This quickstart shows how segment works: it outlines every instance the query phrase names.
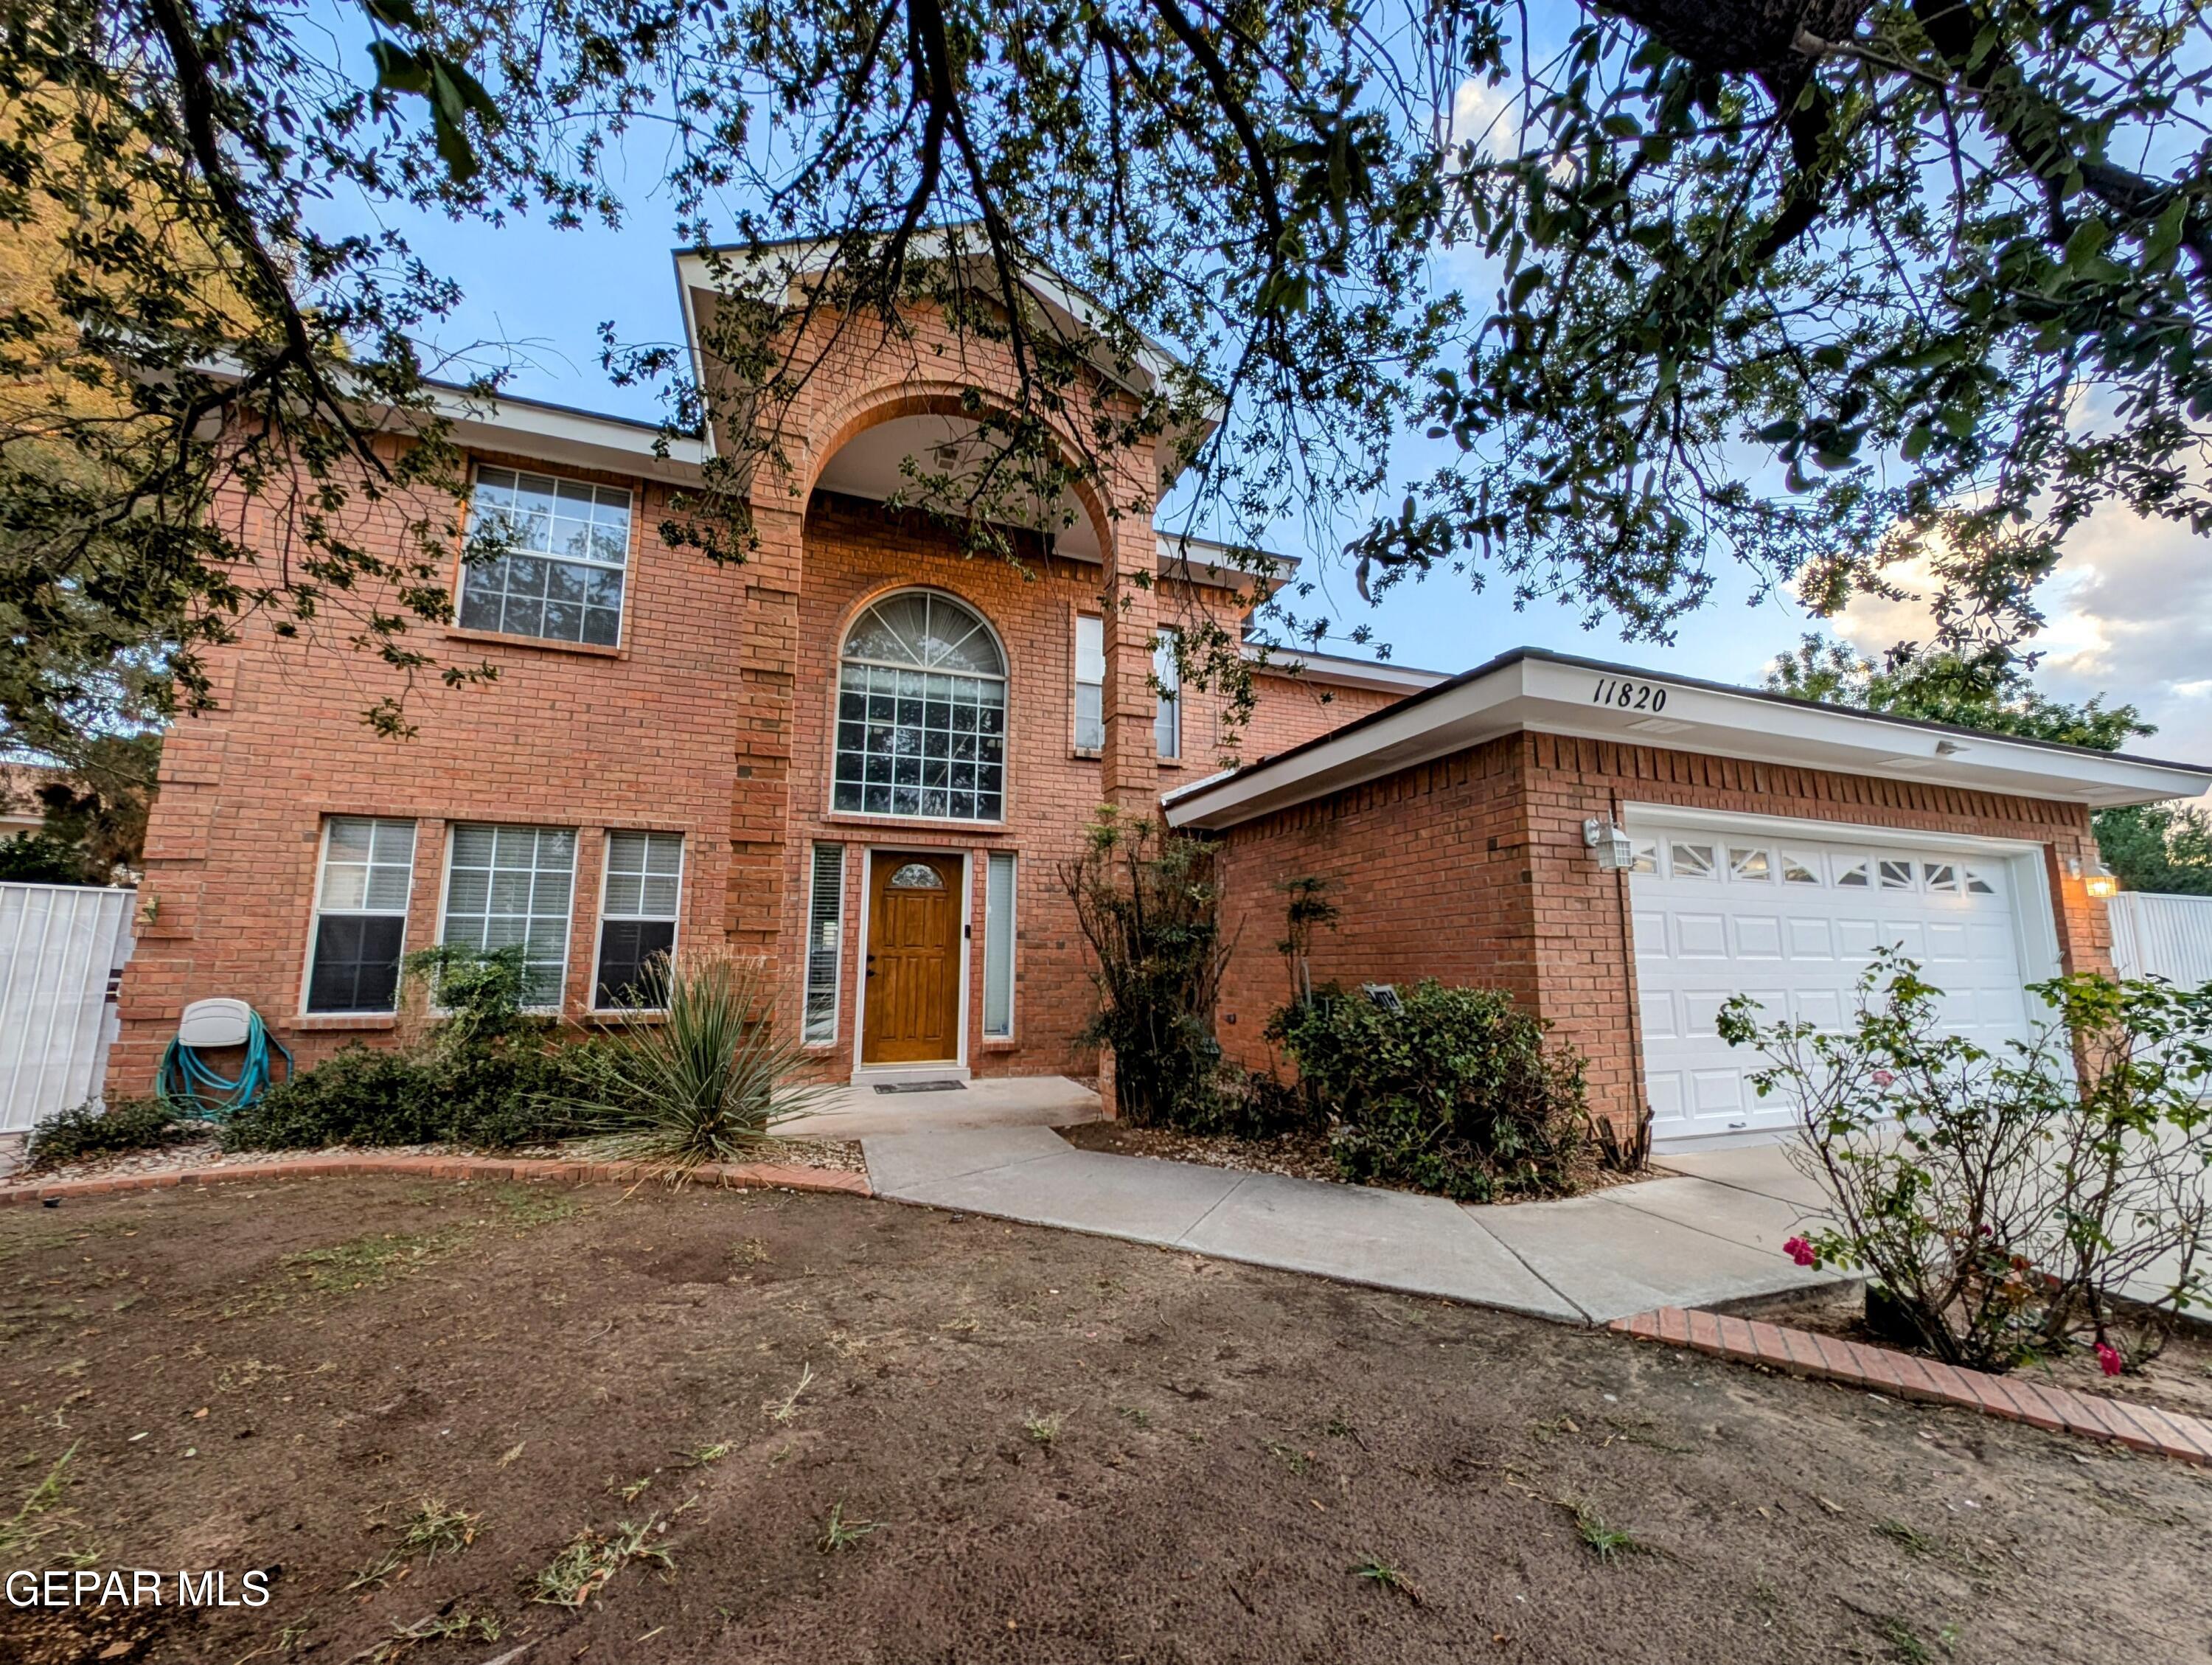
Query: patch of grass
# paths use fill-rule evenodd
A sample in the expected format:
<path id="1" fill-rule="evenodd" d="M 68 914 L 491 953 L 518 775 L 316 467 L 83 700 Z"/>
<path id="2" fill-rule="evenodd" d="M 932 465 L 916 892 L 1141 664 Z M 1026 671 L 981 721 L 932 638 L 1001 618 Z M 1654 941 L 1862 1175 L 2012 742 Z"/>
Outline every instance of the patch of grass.
<path id="1" fill-rule="evenodd" d="M 67 1541 L 67 1535 L 81 1524 L 58 1509 L 68 1485 L 68 1470 L 79 1446 L 73 1442 L 32 1488 L 13 1516 L 0 1522 L 0 1564 L 13 1565 L 31 1560 L 30 1551 L 58 1535 L 64 1536 L 64 1551 L 56 1559 L 58 1564 L 74 1569 L 92 1565 L 99 1558 L 90 1547 L 79 1547 Z"/>
<path id="2" fill-rule="evenodd" d="M 394 1548 L 356 1570 L 343 1587 L 348 1593 L 381 1587 L 398 1575 L 406 1566 L 409 1558 L 405 1552 Z"/>
<path id="3" fill-rule="evenodd" d="M 340 1294 L 380 1289 L 417 1271 L 430 1260 L 453 1248 L 464 1235 L 453 1228 L 445 1228 L 432 1232 L 369 1234 L 327 1247 L 286 1256 L 280 1265 L 310 1294 Z"/>
<path id="4" fill-rule="evenodd" d="M 876 1529 L 876 1523 L 869 1521 L 847 1520 L 843 1515 L 843 1506 L 842 1501 L 833 1504 L 822 1534 L 817 1541 L 820 1551 L 827 1555 L 855 1547 L 860 1540 Z"/>
<path id="5" fill-rule="evenodd" d="M 665 1527 L 660 1516 L 652 1516 L 641 1524 L 620 1522 L 611 1534 L 600 1534 L 587 1528 L 579 1532 L 549 1564 L 531 1579 L 526 1587 L 532 1601 L 574 1609 L 581 1608 L 623 1569 L 634 1564 L 652 1564 L 672 1570 L 675 1561 L 665 1547 L 650 1540 Z"/>
<path id="6" fill-rule="evenodd" d="M 1597 1510 L 1585 1503 L 1574 1502 L 1565 1505 L 1572 1511 L 1577 1537 L 1604 1562 L 1612 1563 L 1626 1555 L 1648 1553 L 1647 1547 L 1626 1529 L 1611 1526 Z"/>
<path id="7" fill-rule="evenodd" d="M 395 1622 L 389 1636 L 368 1651 L 355 1657 L 364 1665 L 392 1665 L 423 1643 L 480 1641 L 494 1644 L 501 1638 L 504 1626 L 495 1616 L 464 1611 L 435 1614 L 404 1625 Z"/>
<path id="8" fill-rule="evenodd" d="M 732 1256 L 741 1267 L 750 1267 L 771 1263 L 771 1255 L 765 1241 L 758 1237 L 748 1237 L 737 1243 L 732 1249 Z"/>
<path id="9" fill-rule="evenodd" d="M 1931 1537 L 1906 1523 L 1892 1519 L 1885 1519 L 1875 1523 L 1874 1530 L 1911 1553 L 1921 1555 L 1933 1554 L 1936 1548 L 1936 1543 Z"/>
<path id="10" fill-rule="evenodd" d="M 433 1562 L 441 1554 L 458 1555 L 473 1542 L 482 1516 L 448 1507 L 441 1499 L 424 1499 L 401 1530 L 400 1548 L 410 1554 L 422 1553 Z"/>
<path id="11" fill-rule="evenodd" d="M 1893 1615 L 1878 1619 L 1875 1627 L 1877 1633 L 1892 1651 L 1893 1657 L 1909 1665 L 1930 1665 L 1935 1656 L 1929 1647 L 1906 1623 Z"/>
<path id="12" fill-rule="evenodd" d="M 609 1489 L 616 1492 L 626 1503 L 634 1501 L 651 1486 L 651 1476 L 643 1477 L 621 1486 L 610 1486 Z"/>
<path id="13" fill-rule="evenodd" d="M 789 1395 L 780 1401 L 764 1401 L 763 1409 L 778 1425 L 788 1425 L 795 1416 L 799 1401 L 813 1379 L 811 1365 L 803 1365 L 801 1376 Z"/>
<path id="14" fill-rule="evenodd" d="M 1324 1426 L 1324 1432 L 1327 1437 L 1334 1438 L 1358 1438 L 1358 1432 L 1352 1424 L 1344 1418 L 1339 1416 L 1330 1418 Z"/>
<path id="15" fill-rule="evenodd" d="M 574 1216 L 579 1206 L 573 1197 L 549 1188 L 507 1182 L 494 1192 L 494 1200 L 510 1224 L 524 1228 L 554 1223 Z"/>
<path id="16" fill-rule="evenodd" d="M 1349 1569 L 1353 1576 L 1407 1597 L 1416 1606 L 1422 1605 L 1423 1598 L 1419 1589 L 1402 1571 L 1389 1561 L 1370 1553 Z"/>
<path id="17" fill-rule="evenodd" d="M 1063 1416 L 1060 1412 L 1042 1414 L 1032 1413 L 1023 1420 L 1022 1427 L 1028 1438 L 1035 1443 L 1049 1448 L 1056 1443 L 1062 1431 Z"/>
<path id="18" fill-rule="evenodd" d="M 1152 1425 L 1153 1419 L 1150 1412 L 1142 1407 L 1126 1406 L 1116 1407 L 1117 1413 L 1139 1430 L 1147 1430 Z"/>
<path id="19" fill-rule="evenodd" d="M 1264 1449 L 1284 1463 L 1294 1475 L 1302 1478 L 1310 1476 L 1313 1469 L 1313 1453 L 1301 1450 L 1282 1441 L 1268 1440 L 1264 1443 Z"/>
<path id="20" fill-rule="evenodd" d="M 717 1442 L 700 1445 L 682 1455 L 686 1467 L 702 1468 L 721 1461 L 727 1457 L 736 1447 L 731 1442 Z"/>

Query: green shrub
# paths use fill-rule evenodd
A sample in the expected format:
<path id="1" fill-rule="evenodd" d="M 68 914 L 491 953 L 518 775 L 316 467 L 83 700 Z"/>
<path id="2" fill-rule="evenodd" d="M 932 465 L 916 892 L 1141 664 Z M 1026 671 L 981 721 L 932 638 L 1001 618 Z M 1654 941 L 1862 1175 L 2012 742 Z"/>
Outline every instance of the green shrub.
<path id="1" fill-rule="evenodd" d="M 496 1150 L 549 1140 L 571 1131 L 557 1109 L 577 1054 L 591 1050 L 591 1042 L 559 1051 L 548 1048 L 548 1024 L 523 1011 L 524 969 L 520 948 L 488 952 L 445 946 L 409 956 L 405 970 L 410 986 L 433 987 L 442 1012 L 426 1044 L 409 1053 L 349 1047 L 315 1069 L 270 1088 L 259 1101 L 234 1113 L 220 1130 L 225 1150 L 284 1149 L 434 1144 Z"/>
<path id="2" fill-rule="evenodd" d="M 1825 1033 L 1807 1022 L 1765 1022 L 1759 1003 L 1740 994 L 1721 1009 L 1718 1032 L 1733 1045 L 1759 1047 L 1769 1064 L 1750 1077 L 1760 1092 L 1792 1101 L 1799 1116 L 1798 1164 L 1826 1189 L 1828 1222 L 1784 1246 L 1802 1264 L 1864 1271 L 1877 1282 L 1876 1306 L 1944 1362 L 1994 1370 L 2075 1346 L 2094 1347 L 2108 1371 L 2132 1369 L 2156 1353 L 2180 1314 L 2205 1304 L 2212 1209 L 2203 1180 L 2212 1154 L 2212 991 L 2079 974 L 2029 986 L 2047 1011 L 2031 1038 L 1996 1054 L 1946 1029 L 1942 998 L 1911 959 L 1883 949 L 1861 976 L 1857 1012 L 1842 1030 Z"/>
<path id="3" fill-rule="evenodd" d="M 1111 1050 L 1119 1113 L 1134 1127 L 1168 1126 L 1194 1132 L 1217 1132 L 1234 1106 L 1224 1103 L 1227 1074 L 1213 1030 L 1213 1003 L 1227 953 L 1220 940 L 1209 851 L 1202 842 L 1105 806 L 1088 830 L 1082 854 L 1061 866 L 1061 878 L 1092 955 L 1099 1005 L 1081 1040 Z"/>
<path id="4" fill-rule="evenodd" d="M 96 1100 L 60 1112 L 33 1127 L 27 1141 L 27 1161 L 31 1170 L 46 1169 L 106 1155 L 160 1147 L 202 1137 L 204 1128 L 181 1122 L 158 1099 L 148 1098 L 122 1100 L 104 1110 Z"/>
<path id="5" fill-rule="evenodd" d="M 1407 1186 L 1465 1200 L 1484 1200 L 1500 1194 L 1557 1194 L 1575 1187 L 1571 1170 L 1588 1133 L 1583 1060 L 1571 1049 L 1547 1045 L 1544 1025 L 1498 990 L 1449 987 L 1431 979 L 1400 994 L 1395 1008 L 1332 986 L 1274 1014 L 1267 1033 L 1285 1047 L 1311 1097 L 1334 1121 L 1331 1146 L 1345 1178 Z"/>
<path id="6" fill-rule="evenodd" d="M 802 1111 L 825 1090 L 799 1080 L 810 1066 L 802 1047 L 776 1036 L 772 1021 L 773 997 L 757 965 L 711 957 L 684 960 L 663 969 L 660 1012 L 630 1019 L 620 1040 L 573 1051 L 565 1060 L 568 1085 L 551 1111 L 602 1139 L 611 1154 L 664 1163 L 680 1170 L 701 1164 L 744 1159 L 769 1134 L 774 1123 Z"/>

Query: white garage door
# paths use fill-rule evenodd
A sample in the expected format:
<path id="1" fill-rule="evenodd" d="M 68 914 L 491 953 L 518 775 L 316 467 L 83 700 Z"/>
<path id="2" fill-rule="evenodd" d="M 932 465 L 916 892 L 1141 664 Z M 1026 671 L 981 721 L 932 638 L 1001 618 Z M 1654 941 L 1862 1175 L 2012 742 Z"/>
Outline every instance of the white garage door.
<path id="1" fill-rule="evenodd" d="M 1787 1127 L 1794 1110 L 1778 1097 L 1762 1100 L 1747 1078 L 1765 1061 L 1755 1049 L 1729 1048 L 1714 1025 L 1721 1004 L 1739 992 L 1759 1000 L 1770 1014 L 1840 1029 L 1856 1011 L 1856 982 L 1878 945 L 1891 945 L 1921 963 L 1924 978 L 1942 990 L 1944 1025 L 1994 1051 L 2030 1031 L 2010 862 L 1914 847 L 1908 836 L 1873 833 L 1852 842 L 1778 838 L 1770 834 L 1675 830 L 1638 833 L 1631 890 L 1648 1089 L 1656 1139 L 1698 1138 Z"/>

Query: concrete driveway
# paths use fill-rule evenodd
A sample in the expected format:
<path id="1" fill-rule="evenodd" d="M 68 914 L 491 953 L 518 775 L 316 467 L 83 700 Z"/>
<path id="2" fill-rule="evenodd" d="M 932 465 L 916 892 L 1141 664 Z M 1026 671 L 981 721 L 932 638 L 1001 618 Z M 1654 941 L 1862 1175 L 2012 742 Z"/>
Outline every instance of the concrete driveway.
<path id="1" fill-rule="evenodd" d="M 1780 1246 L 1811 1211 L 1794 1171 L 1771 1172 L 1747 1152 L 1728 1152 L 1718 1173 L 1688 1172 L 1669 1158 L 1669 1175 L 1564 1201 L 1476 1206 L 1407 1193 L 1075 1150 L 1046 1127 L 1025 1127 L 892 1134 L 863 1139 L 872 1185 L 881 1197 L 1106 1236 L 1407 1292 L 1428 1294 L 1570 1322 L 1601 1322 L 1662 1305 L 1704 1306 L 1820 1285 L 1835 1275 L 1796 1267 Z"/>

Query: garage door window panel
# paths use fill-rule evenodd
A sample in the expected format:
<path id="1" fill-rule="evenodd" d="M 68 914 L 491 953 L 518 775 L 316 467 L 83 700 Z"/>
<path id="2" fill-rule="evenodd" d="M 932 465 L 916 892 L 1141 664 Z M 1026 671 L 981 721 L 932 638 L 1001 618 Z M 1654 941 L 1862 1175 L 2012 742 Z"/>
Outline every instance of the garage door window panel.
<path id="1" fill-rule="evenodd" d="M 1671 844 L 1669 857 L 1669 875 L 1679 879 L 1710 879 L 1715 876 L 1716 867 L 1715 847 L 1710 844 L 1675 842 Z"/>
<path id="2" fill-rule="evenodd" d="M 1784 851 L 1780 858 L 1780 878 L 1784 884 L 1817 887 L 1821 884 L 1821 858 L 1817 855 Z"/>
<path id="3" fill-rule="evenodd" d="M 1730 877 L 1736 880 L 1764 883 L 1771 880 L 1772 866 L 1769 852 L 1764 848 L 1732 846 L 1729 849 Z"/>

